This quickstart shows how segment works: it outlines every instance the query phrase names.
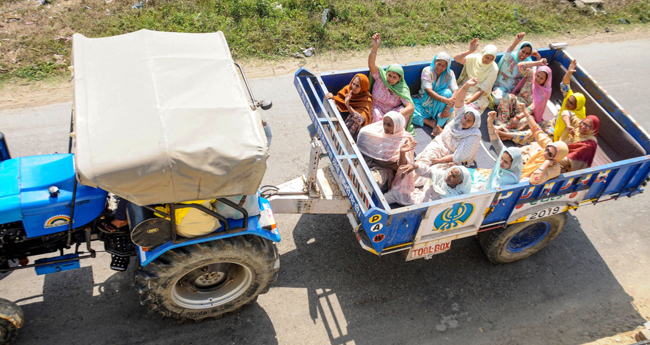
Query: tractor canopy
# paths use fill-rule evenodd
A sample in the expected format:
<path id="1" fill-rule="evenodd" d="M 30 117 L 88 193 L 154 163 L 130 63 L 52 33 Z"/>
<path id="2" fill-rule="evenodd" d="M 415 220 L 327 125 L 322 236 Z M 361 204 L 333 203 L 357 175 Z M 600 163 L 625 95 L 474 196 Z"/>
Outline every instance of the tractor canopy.
<path id="1" fill-rule="evenodd" d="M 104 189 L 139 205 L 189 201 L 256 193 L 266 169 L 268 147 L 260 116 L 251 105 L 222 32 L 200 34 L 141 31 L 108 38 L 87 38 L 80 34 L 73 35 L 74 101 L 74 148 L 77 177 L 81 184 Z"/>

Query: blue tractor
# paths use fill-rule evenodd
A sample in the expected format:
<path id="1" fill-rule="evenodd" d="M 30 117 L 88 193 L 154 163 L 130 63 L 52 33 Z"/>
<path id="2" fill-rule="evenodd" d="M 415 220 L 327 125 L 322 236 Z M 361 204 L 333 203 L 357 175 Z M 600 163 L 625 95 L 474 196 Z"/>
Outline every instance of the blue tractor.
<path id="1" fill-rule="evenodd" d="M 165 33 L 144 30 L 122 36 L 92 39 L 76 34 L 73 42 L 74 100 L 69 153 L 12 158 L 5 137 L 0 132 L 0 270 L 7 271 L 34 267 L 39 275 L 79 268 L 79 260 L 96 257 L 96 240 L 112 255 L 111 268 L 124 272 L 134 256 L 139 261 L 135 279 L 141 302 L 165 316 L 196 320 L 219 316 L 251 303 L 275 281 L 280 265 L 275 243 L 281 241 L 270 205 L 258 192 L 268 156 L 268 141 L 258 108 L 269 109 L 270 103 L 256 101 L 239 65 L 234 63 L 222 33 L 198 34 Z M 0 344 L 11 341 L 22 324 L 22 312 L 13 304 L 4 301 L 0 305 Z M 120 207 L 125 208 L 128 219 L 126 230 L 105 231 Z M 54 253 L 59 255 L 39 258 L 32 263 L 29 258 Z"/>

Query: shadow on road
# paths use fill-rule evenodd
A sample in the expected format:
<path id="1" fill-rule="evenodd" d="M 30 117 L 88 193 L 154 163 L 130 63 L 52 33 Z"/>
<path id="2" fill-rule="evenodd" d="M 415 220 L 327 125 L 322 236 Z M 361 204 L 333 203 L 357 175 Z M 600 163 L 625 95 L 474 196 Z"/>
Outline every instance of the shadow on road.
<path id="1" fill-rule="evenodd" d="M 454 241 L 450 251 L 427 260 L 405 262 L 404 255 L 397 253 L 380 258 L 361 249 L 356 242 L 346 217 L 333 215 L 322 216 L 302 215 L 293 232 L 296 249 L 281 255 L 282 268 L 276 287 L 307 289 L 310 317 L 314 323 L 322 323 L 332 344 L 405 344 L 428 343 L 473 344 L 531 344 L 582 343 L 630 330 L 645 321 L 633 307 L 631 298 L 622 288 L 582 230 L 577 219 L 571 215 L 562 234 L 545 249 L 529 258 L 509 265 L 494 265 L 488 262 L 475 237 Z M 277 344 L 276 331 L 266 311 L 256 303 L 219 319 L 195 323 L 164 319 L 140 306 L 133 284 L 133 262 L 130 271 L 114 274 L 102 284 L 94 284 L 92 268 L 88 267 L 45 276 L 44 296 L 33 296 L 20 300 L 27 322 L 17 337 L 20 344 L 116 344 L 211 344 L 215 343 L 256 344 Z"/>
<path id="2" fill-rule="evenodd" d="M 21 344 L 206 344 L 277 344 L 276 334 L 268 315 L 257 303 L 245 307 L 218 320 L 211 319 L 201 322 L 180 322 L 174 319 L 163 319 L 156 313 L 148 313 L 146 308 L 140 305 L 138 296 L 133 285 L 133 272 L 136 264 L 133 259 L 129 271 L 114 274 L 102 284 L 94 285 L 92 267 L 83 267 L 76 270 L 46 275 L 43 290 L 46 295 L 27 298 L 16 302 L 26 302 L 30 299 L 42 297 L 42 302 L 21 305 L 27 322 L 20 331 L 16 343 Z M 93 289 L 98 289 L 99 295 L 93 297 Z"/>
<path id="3" fill-rule="evenodd" d="M 577 218 L 571 214 L 563 232 L 547 248 L 527 259 L 507 265 L 492 265 L 484 255 L 475 237 L 454 241 L 450 251 L 427 260 L 406 262 L 403 254 L 393 254 L 380 258 L 360 248 L 352 234 L 351 228 L 345 216 L 302 215 L 293 233 L 297 249 L 282 255 L 282 270 L 276 286 L 308 288 L 311 318 L 322 320 L 332 344 L 344 344 L 352 340 L 357 344 L 377 344 L 431 343 L 435 339 L 450 341 L 455 344 L 528 344 L 583 343 L 633 329 L 645 321 L 631 305 L 632 298 L 625 292 L 582 230 Z"/>

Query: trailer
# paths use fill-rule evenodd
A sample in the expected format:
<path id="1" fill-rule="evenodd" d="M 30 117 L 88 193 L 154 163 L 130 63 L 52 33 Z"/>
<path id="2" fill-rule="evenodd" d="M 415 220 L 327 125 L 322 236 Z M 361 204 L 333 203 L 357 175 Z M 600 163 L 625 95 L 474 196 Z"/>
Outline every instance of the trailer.
<path id="1" fill-rule="evenodd" d="M 647 132 L 579 65 L 571 80 L 572 89 L 585 95 L 588 112 L 597 116 L 601 122 L 598 138 L 599 148 L 591 168 L 563 174 L 540 185 L 532 185 L 526 182 L 411 206 L 388 204 L 370 172 L 333 101 L 323 98 L 329 92 L 335 93 L 346 85 L 356 73 L 368 73 L 368 68 L 314 74 L 303 68 L 295 73 L 294 84 L 312 123 L 309 127 L 311 150 L 309 170 L 304 176 L 281 185 L 269 200 L 277 213 L 332 213 L 347 214 L 356 238 L 362 248 L 378 256 L 404 251 L 407 261 L 431 257 L 449 250 L 454 240 L 475 235 L 490 262 L 501 264 L 523 259 L 541 250 L 561 232 L 570 210 L 641 193 L 650 173 L 650 139 Z M 547 59 L 555 81 L 561 80 L 572 58 L 566 50 L 566 44 L 561 43 L 539 50 L 541 57 Z M 470 167 L 492 169 L 498 155 L 491 146 L 487 132 L 487 115 L 482 114 L 482 144 L 477 158 Z M 414 96 L 420 88 L 420 73 L 431 61 L 403 64 L 404 78 Z M 563 98 L 556 81 L 544 119 L 555 117 Z M 415 125 L 416 155 L 432 140 L 429 131 Z M 452 61 L 452 69 L 457 76 L 461 73 L 462 65 Z M 319 169 L 320 160 L 326 157 L 330 164 Z"/>

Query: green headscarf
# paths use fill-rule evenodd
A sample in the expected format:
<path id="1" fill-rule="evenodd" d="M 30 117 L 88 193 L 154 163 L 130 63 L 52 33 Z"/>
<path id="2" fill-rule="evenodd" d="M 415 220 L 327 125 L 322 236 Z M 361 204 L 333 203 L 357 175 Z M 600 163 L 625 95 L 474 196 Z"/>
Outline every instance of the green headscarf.
<path id="1" fill-rule="evenodd" d="M 407 84 L 404 79 L 404 72 L 402 67 L 398 64 L 390 64 L 386 69 L 380 68 L 378 70 L 380 77 L 384 85 L 391 91 L 409 103 L 414 104 L 414 103 L 411 97 L 410 90 Z M 393 72 L 399 74 L 401 77 L 399 81 L 394 85 L 390 85 L 387 80 L 387 72 Z M 413 115 L 411 115 L 408 122 L 406 127 L 406 131 L 413 133 L 413 129 L 412 122 Z M 370 89 L 372 90 L 374 83 L 374 79 L 371 74 L 369 77 L 370 85 Z"/>

